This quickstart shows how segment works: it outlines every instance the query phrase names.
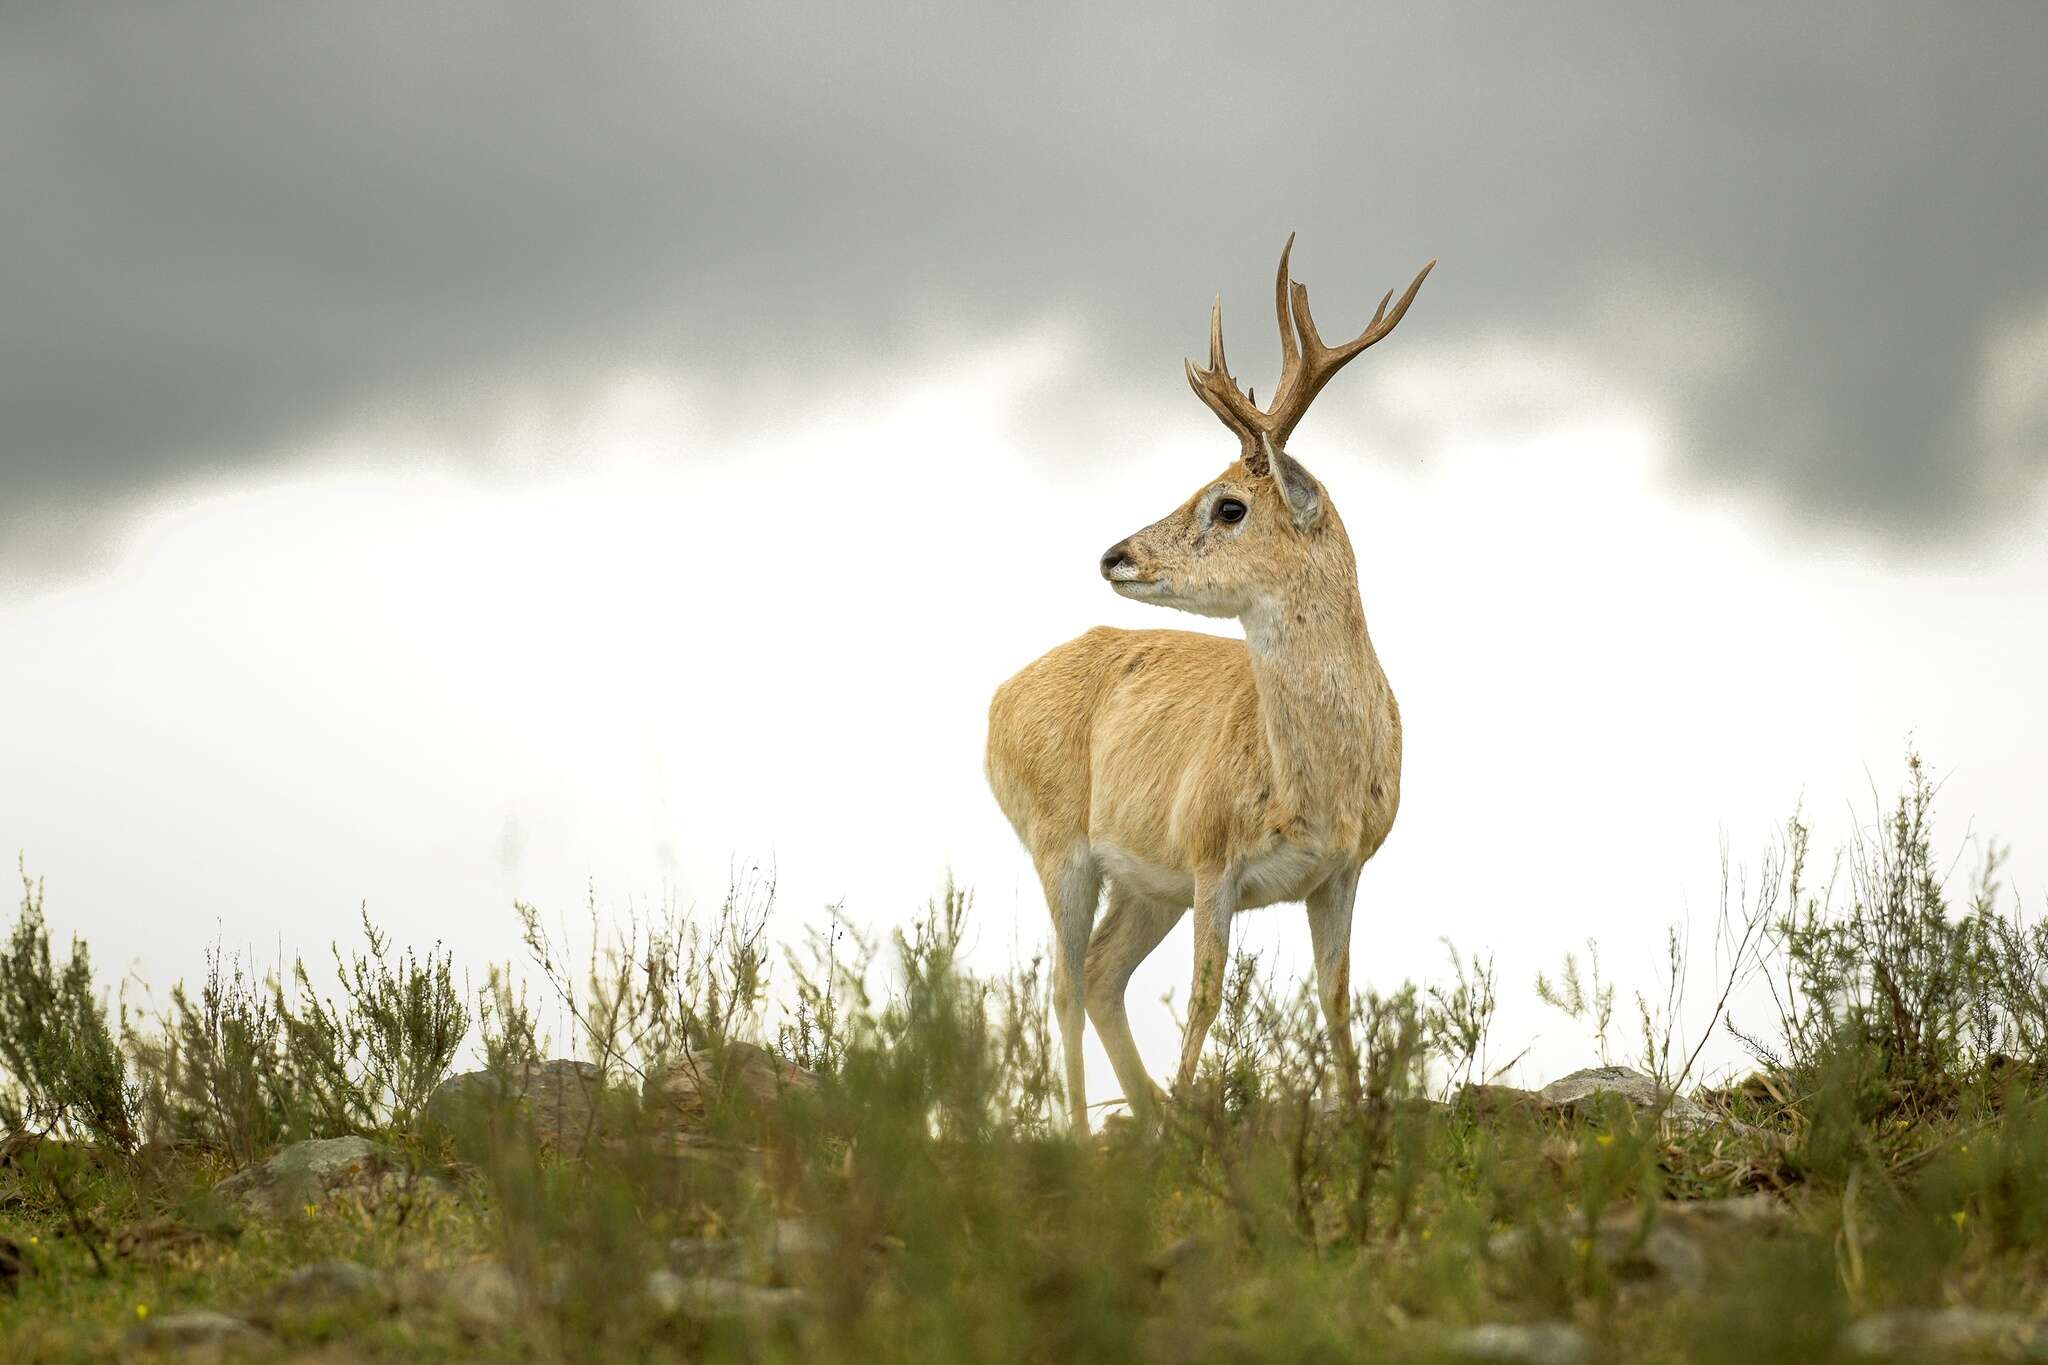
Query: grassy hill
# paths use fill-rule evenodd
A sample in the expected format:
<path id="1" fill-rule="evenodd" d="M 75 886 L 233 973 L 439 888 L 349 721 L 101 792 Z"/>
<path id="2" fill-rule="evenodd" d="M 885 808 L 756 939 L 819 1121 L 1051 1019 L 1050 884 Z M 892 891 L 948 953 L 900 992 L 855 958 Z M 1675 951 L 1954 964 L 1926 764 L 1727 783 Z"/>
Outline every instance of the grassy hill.
<path id="1" fill-rule="evenodd" d="M 1797 821 L 1757 903 L 1730 924 L 1731 978 L 1766 982 L 1779 1014 L 1743 1084 L 1702 1092 L 1648 1014 L 1640 1075 L 1606 1073 L 1538 1094 L 1487 1083 L 1495 982 L 1475 964 L 1451 988 L 1359 1000 L 1360 1094 L 1345 1099 L 1310 995 L 1237 963 L 1200 1083 L 1159 1115 L 1113 1119 L 1086 1140 L 1065 1132 L 1041 971 L 980 980 L 957 965 L 967 898 L 951 893 L 884 946 L 833 932 L 788 966 L 794 1005 L 773 1039 L 760 1036 L 765 944 L 760 917 L 731 905 L 710 923 L 666 925 L 573 970 L 526 910 L 534 978 L 576 1021 L 581 1058 L 543 1064 L 531 1010 L 503 971 L 472 997 L 458 990 L 445 953 L 400 951 L 370 928 L 326 996 L 306 974 L 258 983 L 219 961 L 158 1020 L 109 1019 L 84 945 L 53 951 L 39 887 L 28 885 L 0 964 L 0 1065 L 7 1083 L 0 1165 L 0 1335 L 9 1361 L 232 1354 L 252 1359 L 1271 1361 L 2008 1359 L 2048 1351 L 2048 1107 L 2048 937 L 2007 904 L 1992 858 L 1964 894 L 1948 890 L 1934 842 L 1931 790 L 1916 761 L 1896 807 L 1847 854 L 1841 894 L 1814 894 Z M 1607 1019 L 1613 998 L 1572 968 L 1541 989 L 1564 1009 Z M 469 1037 L 482 1065 L 448 1080 Z"/>

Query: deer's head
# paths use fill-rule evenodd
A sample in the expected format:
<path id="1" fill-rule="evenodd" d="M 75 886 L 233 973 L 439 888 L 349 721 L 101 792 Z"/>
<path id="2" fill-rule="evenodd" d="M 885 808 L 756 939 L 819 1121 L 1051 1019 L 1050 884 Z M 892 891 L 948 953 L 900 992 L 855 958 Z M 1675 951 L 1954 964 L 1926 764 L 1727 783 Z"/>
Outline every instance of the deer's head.
<path id="1" fill-rule="evenodd" d="M 1305 286 L 1290 279 L 1288 263 L 1293 236 L 1281 256 L 1276 282 L 1276 304 L 1282 348 L 1282 374 L 1270 406 L 1262 410 L 1229 374 L 1224 354 L 1220 297 L 1212 311 L 1209 368 L 1184 367 L 1192 389 L 1241 441 L 1240 457 L 1168 516 L 1111 547 L 1101 558 L 1101 572 L 1120 595 L 1211 616 L 1241 616 L 1258 605 L 1284 597 L 1293 586 L 1333 573 L 1352 574 L 1350 548 L 1323 486 L 1284 449 L 1287 439 L 1316 395 L 1344 364 L 1394 330 L 1436 262 L 1424 267 L 1389 313 L 1392 290 L 1382 300 L 1371 324 L 1360 336 L 1338 347 L 1325 346 L 1314 325 Z"/>

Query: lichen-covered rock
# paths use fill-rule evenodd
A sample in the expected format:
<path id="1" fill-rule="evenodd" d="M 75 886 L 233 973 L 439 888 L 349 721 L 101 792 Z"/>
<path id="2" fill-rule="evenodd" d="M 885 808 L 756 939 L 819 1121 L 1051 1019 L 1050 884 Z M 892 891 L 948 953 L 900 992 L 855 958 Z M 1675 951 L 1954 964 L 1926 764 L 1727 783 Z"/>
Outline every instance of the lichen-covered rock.
<path id="1" fill-rule="evenodd" d="M 1527 1324 L 1480 1324 L 1454 1333 L 1444 1341 L 1445 1352 L 1454 1359 L 1477 1362 L 1500 1362 L 1504 1365 L 1578 1365 L 1590 1358 L 1590 1348 L 1584 1335 L 1576 1328 L 1559 1321 Z"/>
<path id="2" fill-rule="evenodd" d="M 1853 1323 L 1846 1329 L 1841 1343 L 1848 1354 L 1869 1359 L 1908 1362 L 1943 1362 L 1966 1354 L 1973 1358 L 1989 1354 L 2008 1359 L 2048 1359 L 2048 1330 L 2017 1313 L 1989 1311 L 1955 1305 L 1938 1309 L 1903 1309 L 1876 1314 Z"/>
<path id="3" fill-rule="evenodd" d="M 1568 1112 L 1591 1097 L 1602 1095 L 1619 1095 L 1636 1109 L 1651 1109 L 1663 1103 L 1665 1119 L 1678 1128 L 1708 1127 L 1718 1121 L 1716 1115 L 1694 1100 L 1662 1090 L 1654 1078 L 1630 1067 L 1618 1066 L 1601 1066 L 1582 1069 L 1550 1083 L 1537 1093 L 1545 1104 Z"/>
<path id="4" fill-rule="evenodd" d="M 411 1171 L 401 1153 L 361 1137 L 306 1140 L 289 1145 L 268 1160 L 231 1175 L 214 1186 L 214 1194 L 223 1201 L 258 1216 L 276 1218 L 295 1214 L 343 1194 L 379 1201 L 445 1195 L 448 1187 L 436 1179 Z"/>
<path id="5" fill-rule="evenodd" d="M 643 1090 L 650 1103 L 658 1103 L 684 1131 L 701 1131 L 714 1108 L 722 1102 L 735 1102 L 762 1110 L 789 1094 L 814 1092 L 818 1082 L 813 1075 L 752 1043 L 730 1042 L 718 1048 L 689 1052 L 673 1063 L 650 1072 Z"/>
<path id="6" fill-rule="evenodd" d="M 422 1112 L 425 1126 L 461 1133 L 474 1125 L 490 1123 L 508 1107 L 527 1125 L 540 1145 L 551 1150 L 581 1152 L 598 1137 L 602 1075 L 595 1065 L 571 1059 L 525 1062 L 503 1072 L 477 1071 L 450 1077 L 435 1088 Z"/>

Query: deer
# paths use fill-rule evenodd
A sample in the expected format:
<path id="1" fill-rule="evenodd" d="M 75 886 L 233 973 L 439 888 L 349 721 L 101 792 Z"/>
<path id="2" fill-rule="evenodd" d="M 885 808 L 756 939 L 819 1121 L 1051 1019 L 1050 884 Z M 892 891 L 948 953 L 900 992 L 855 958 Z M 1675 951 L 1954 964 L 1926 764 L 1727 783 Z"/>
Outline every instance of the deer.
<path id="1" fill-rule="evenodd" d="M 1321 341 L 1304 286 L 1290 278 L 1291 233 L 1280 257 L 1275 289 L 1283 368 L 1266 408 L 1227 369 L 1220 294 L 1211 310 L 1208 368 L 1183 361 L 1190 388 L 1240 442 L 1238 458 L 1170 513 L 1103 552 L 1098 571 L 1120 597 L 1241 623 L 1242 639 L 1179 630 L 1097 627 L 1045 654 L 999 686 L 991 702 L 984 767 L 995 799 L 1032 859 L 1053 921 L 1053 1007 L 1062 1039 L 1067 1096 L 1075 1131 L 1089 1132 L 1083 1057 L 1083 1013 L 1094 1024 L 1132 1111 L 1157 1114 L 1169 1098 L 1149 1077 L 1131 1034 L 1124 997 L 1133 972 L 1192 908 L 1195 966 L 1173 1094 L 1187 1095 L 1221 998 L 1233 918 L 1240 912 L 1297 901 L 1307 908 L 1318 999 L 1345 1095 L 1356 1103 L 1359 1067 L 1350 1027 L 1350 941 L 1360 870 L 1388 838 L 1400 802 L 1401 712 L 1367 630 L 1353 549 L 1327 488 L 1286 450 L 1308 406 L 1339 369 L 1394 331 L 1437 262 L 1429 261 L 1389 311 L 1390 289 L 1362 334 L 1336 347 Z"/>

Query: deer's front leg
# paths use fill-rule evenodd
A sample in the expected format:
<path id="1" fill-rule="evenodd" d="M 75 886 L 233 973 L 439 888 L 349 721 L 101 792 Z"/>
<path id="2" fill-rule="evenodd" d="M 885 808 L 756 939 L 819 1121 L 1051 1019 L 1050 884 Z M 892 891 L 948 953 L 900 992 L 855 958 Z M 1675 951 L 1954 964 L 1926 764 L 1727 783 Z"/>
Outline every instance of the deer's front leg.
<path id="1" fill-rule="evenodd" d="M 1221 870 L 1211 873 L 1198 872 L 1195 881 L 1194 931 L 1195 945 L 1193 977 L 1182 1057 L 1176 1080 L 1176 1091 L 1185 1094 L 1191 1086 L 1208 1031 L 1220 1007 L 1224 978 L 1228 964 L 1230 922 L 1236 909 L 1237 890 L 1233 879 Z"/>
<path id="2" fill-rule="evenodd" d="M 1351 931 L 1360 867 L 1355 865 L 1338 871 L 1308 896 L 1307 907 L 1320 1000 L 1346 1103 L 1356 1104 L 1361 1094 L 1358 1062 L 1349 1019 L 1350 994 L 1349 971 Z"/>

